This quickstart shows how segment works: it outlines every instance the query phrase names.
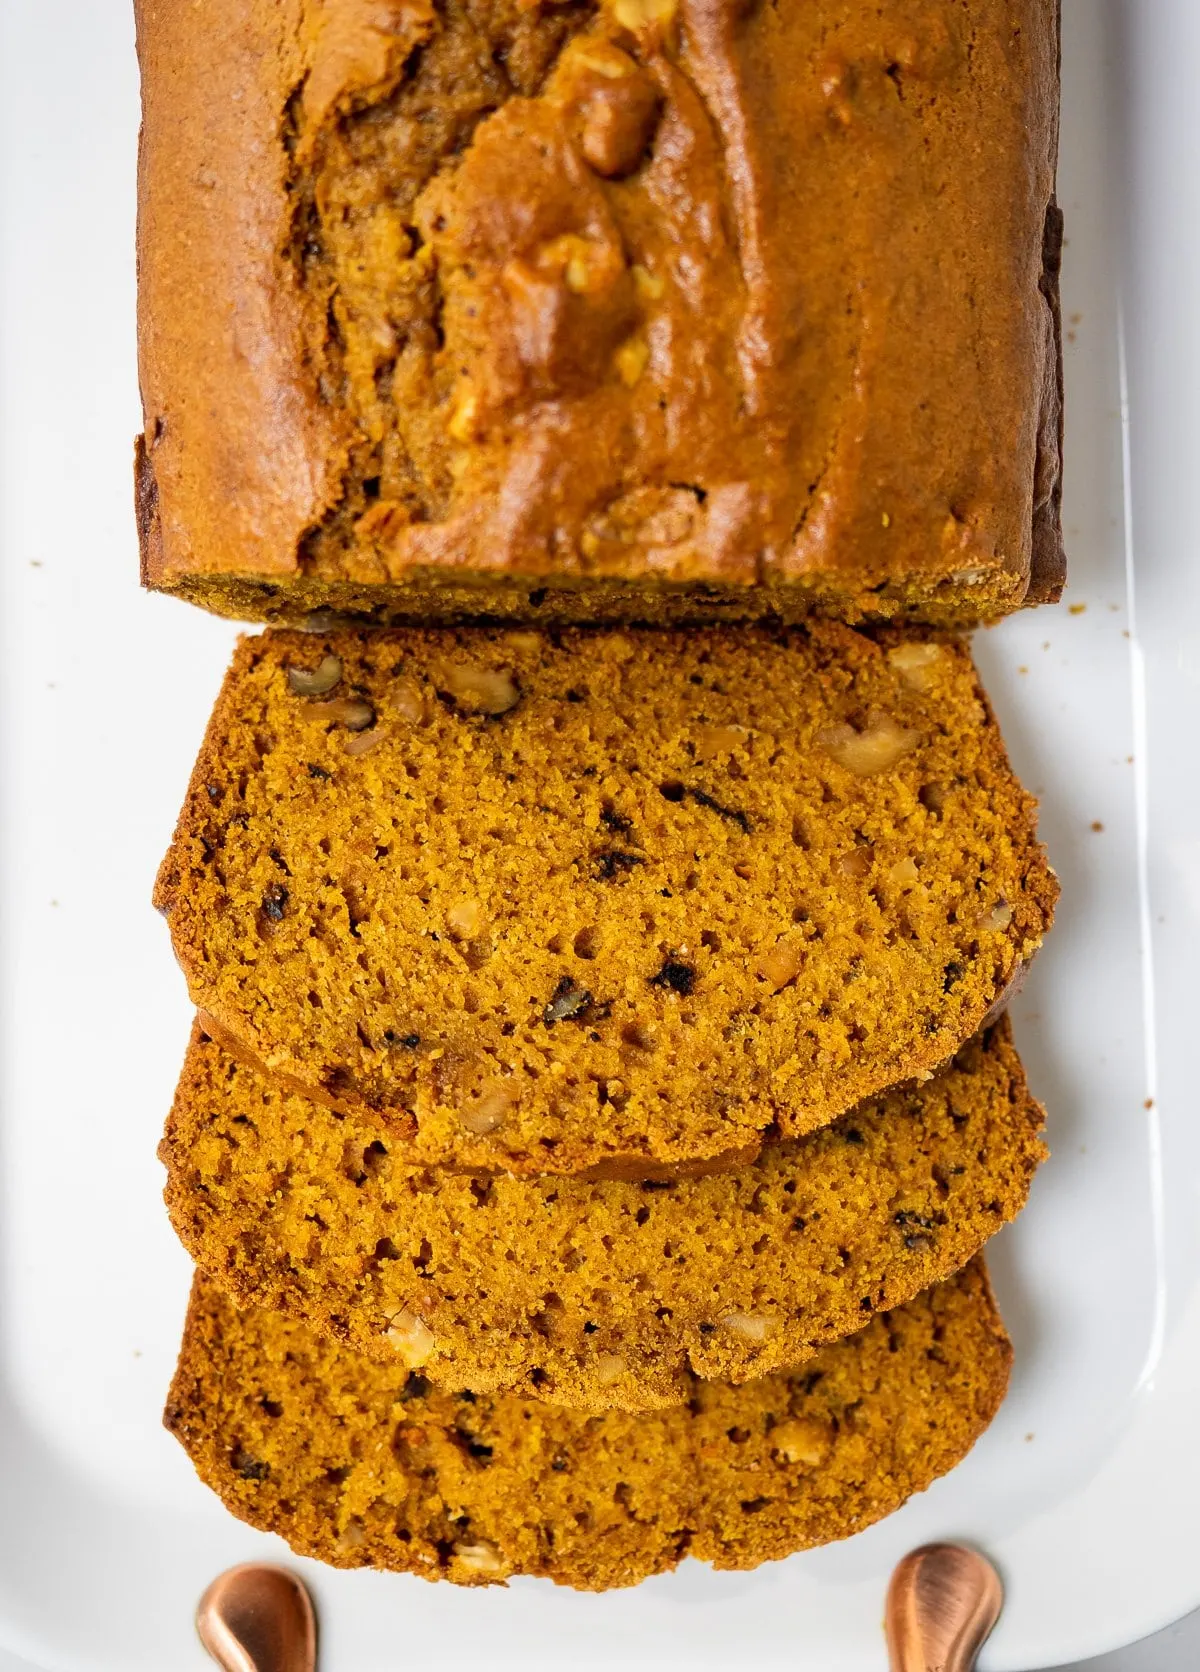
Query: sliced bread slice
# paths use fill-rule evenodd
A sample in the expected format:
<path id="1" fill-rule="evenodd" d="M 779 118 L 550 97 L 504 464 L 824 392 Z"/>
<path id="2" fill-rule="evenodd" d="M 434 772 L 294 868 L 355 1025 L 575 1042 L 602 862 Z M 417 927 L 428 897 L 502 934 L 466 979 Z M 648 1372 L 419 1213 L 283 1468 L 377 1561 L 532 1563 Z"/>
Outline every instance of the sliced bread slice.
<path id="1" fill-rule="evenodd" d="M 484 629 L 304 635 L 279 630 L 242 642 L 219 698 L 156 894 L 205 1026 L 275 1079 L 345 1109 L 377 1109 L 411 1159 L 474 1170 L 667 1177 L 747 1161 L 768 1134 L 790 1138 L 815 1130 L 892 1084 L 939 1068 L 986 1021 L 1042 942 L 1058 888 L 1035 834 L 1034 804 L 1015 779 L 965 645 L 819 625 L 791 630 L 508 633 Z"/>
<path id="2" fill-rule="evenodd" d="M 651 1409 L 688 1398 L 692 1375 L 738 1383 L 801 1361 L 963 1266 L 1023 1204 L 1043 1153 L 1041 1122 L 1003 1018 L 929 1081 L 890 1093 L 802 1140 L 767 1147 L 748 1168 L 669 1183 L 455 1174 L 405 1162 L 379 1115 L 346 1115 L 271 1086 L 200 1032 L 193 1038 L 160 1154 L 168 1169 L 167 1200 L 174 1224 L 193 1258 L 240 1302 L 278 1309 L 366 1355 L 419 1370 L 440 1386 L 513 1391 L 577 1409 Z"/>
<path id="3" fill-rule="evenodd" d="M 516 1398 L 436 1391 L 420 1373 L 367 1360 L 267 1311 L 238 1309 L 211 1280 L 197 1278 L 165 1419 L 205 1481 L 239 1518 L 283 1537 L 295 1551 L 338 1566 L 387 1568 L 468 1585 L 499 1583 L 518 1574 L 540 1575 L 585 1591 L 631 1585 L 692 1555 L 719 1568 L 742 1569 L 854 1534 L 894 1510 L 960 1461 L 992 1419 L 1006 1389 L 1012 1352 L 979 1260 L 961 1274 L 822 1352 L 810 1365 L 740 1387 L 698 1382 L 688 1403 L 656 1414 L 587 1416 Z"/>

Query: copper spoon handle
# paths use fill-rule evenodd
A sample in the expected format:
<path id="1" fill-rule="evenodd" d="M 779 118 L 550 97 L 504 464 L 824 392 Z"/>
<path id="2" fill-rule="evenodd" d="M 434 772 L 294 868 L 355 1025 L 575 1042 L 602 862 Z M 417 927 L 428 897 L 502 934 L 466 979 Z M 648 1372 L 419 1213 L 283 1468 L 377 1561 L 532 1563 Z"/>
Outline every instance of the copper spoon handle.
<path id="1" fill-rule="evenodd" d="M 222 1573 L 206 1590 L 197 1609 L 197 1629 L 204 1648 L 224 1672 L 316 1672 L 316 1627 L 312 1604 L 303 1583 L 286 1569 L 264 1564 L 244 1564 Z"/>
<path id="2" fill-rule="evenodd" d="M 972 1672 L 980 1650 L 997 1622 L 1003 1602 L 1003 1591 L 997 1572 L 985 1558 L 967 1547 L 941 1543 L 922 1547 L 902 1559 L 893 1574 L 887 1597 L 886 1630 L 891 1672 Z"/>

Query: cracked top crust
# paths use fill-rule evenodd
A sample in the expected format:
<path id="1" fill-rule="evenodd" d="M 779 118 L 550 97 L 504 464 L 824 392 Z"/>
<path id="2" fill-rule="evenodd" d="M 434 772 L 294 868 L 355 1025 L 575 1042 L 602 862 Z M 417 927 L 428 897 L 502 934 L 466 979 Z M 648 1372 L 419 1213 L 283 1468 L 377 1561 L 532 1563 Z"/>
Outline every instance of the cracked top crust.
<path id="1" fill-rule="evenodd" d="M 329 606 L 384 621 L 409 615 L 668 619 L 804 612 L 972 621 L 1051 594 L 1062 581 L 1058 529 L 1057 212 L 1053 204 L 1057 93 L 1057 7 L 1049 0 L 775 6 L 740 0 L 213 0 L 201 18 L 180 0 L 139 0 L 144 106 L 140 196 L 141 364 L 147 430 L 139 445 L 139 505 L 146 579 L 227 613 L 286 619 Z"/>

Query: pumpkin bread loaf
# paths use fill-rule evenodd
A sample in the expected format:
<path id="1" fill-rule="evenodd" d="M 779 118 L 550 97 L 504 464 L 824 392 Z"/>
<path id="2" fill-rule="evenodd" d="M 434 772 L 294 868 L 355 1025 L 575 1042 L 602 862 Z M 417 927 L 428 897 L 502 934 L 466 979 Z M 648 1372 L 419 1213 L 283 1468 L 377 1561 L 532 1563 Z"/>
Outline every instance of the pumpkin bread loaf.
<path id="1" fill-rule="evenodd" d="M 519 1398 L 438 1391 L 420 1373 L 363 1358 L 267 1311 L 239 1311 L 214 1283 L 198 1277 L 165 1418 L 207 1484 L 236 1516 L 282 1536 L 295 1551 L 343 1567 L 378 1567 L 479 1586 L 527 1573 L 588 1591 L 631 1585 L 692 1555 L 723 1569 L 744 1569 L 855 1533 L 894 1510 L 960 1461 L 991 1420 L 1005 1392 L 1012 1354 L 979 1260 L 959 1275 L 823 1352 L 806 1366 L 737 1387 L 698 1381 L 685 1405 L 641 1416 L 576 1414 Z"/>
<path id="2" fill-rule="evenodd" d="M 477 617 L 660 623 L 823 612 L 847 619 L 905 616 L 945 626 L 994 617 L 1060 589 L 1057 135 L 1058 0 L 741 0 L 205 0 L 137 0 L 143 98 L 139 218 L 140 358 L 146 432 L 138 445 L 138 497 L 146 581 L 230 616 L 297 621 L 314 609 L 356 612 L 375 623 Z"/>
<path id="3" fill-rule="evenodd" d="M 320 635 L 276 631 L 242 642 L 215 709 L 156 894 L 205 1028 L 272 1078 L 348 1110 L 378 1110 L 407 1159 L 480 1171 L 660 1176 L 745 1162 L 767 1134 L 791 1138 L 820 1127 L 892 1084 L 939 1068 L 985 1022 L 1041 942 L 1058 888 L 1035 836 L 1034 804 L 1015 781 L 965 647 L 816 623 L 790 630 L 604 631 L 401 630 Z"/>
<path id="4" fill-rule="evenodd" d="M 241 1303 L 277 1309 L 369 1356 L 418 1369 L 442 1387 L 516 1391 L 575 1409 L 649 1409 L 681 1402 L 697 1376 L 738 1383 L 797 1363 L 961 1268 L 1000 1225 L 1020 1211 L 1041 1157 L 1040 1121 L 1003 1018 L 930 1081 L 863 1106 L 822 1132 L 768 1149 L 748 1168 L 669 1184 L 459 1175 L 415 1167 L 389 1151 L 390 1135 L 378 1116 L 345 1115 L 270 1086 L 199 1031 L 193 1039 L 162 1148 L 171 1218 L 193 1258 Z"/>

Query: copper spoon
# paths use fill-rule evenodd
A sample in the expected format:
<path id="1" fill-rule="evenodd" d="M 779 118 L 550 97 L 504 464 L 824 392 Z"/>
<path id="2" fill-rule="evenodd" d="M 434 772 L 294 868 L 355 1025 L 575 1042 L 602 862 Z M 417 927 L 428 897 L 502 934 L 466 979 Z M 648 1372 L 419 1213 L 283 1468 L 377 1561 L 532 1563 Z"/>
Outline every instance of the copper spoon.
<path id="1" fill-rule="evenodd" d="M 917 1549 L 898 1563 L 889 1586 L 886 1610 L 886 1630 L 891 1672 L 972 1672 L 977 1656 L 1000 1616 L 1003 1599 L 1002 1584 L 994 1568 L 984 1557 L 967 1547 L 937 1542 Z"/>
<path id="2" fill-rule="evenodd" d="M 249 1563 L 225 1571 L 206 1589 L 197 1609 L 197 1629 L 204 1648 L 224 1672 L 316 1672 L 316 1627 L 312 1604 L 303 1583 L 287 1570 L 272 1565 Z"/>

